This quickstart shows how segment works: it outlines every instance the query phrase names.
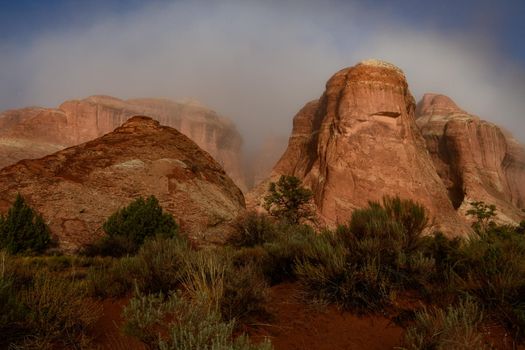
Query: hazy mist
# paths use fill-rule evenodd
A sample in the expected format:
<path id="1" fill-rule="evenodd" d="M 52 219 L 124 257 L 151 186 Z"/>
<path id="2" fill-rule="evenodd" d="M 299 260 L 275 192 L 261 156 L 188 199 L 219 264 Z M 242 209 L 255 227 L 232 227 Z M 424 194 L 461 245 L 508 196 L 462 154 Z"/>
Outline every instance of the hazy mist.
<path id="1" fill-rule="evenodd" d="M 480 35 L 461 33 L 454 35 L 440 28 L 419 28 L 402 22 L 380 9 L 355 5 L 350 2 L 308 1 L 269 1 L 264 3 L 247 1 L 205 2 L 184 1 L 175 3 L 157 3 L 123 15 L 95 18 L 90 26 L 72 27 L 67 32 L 45 33 L 26 43 L 0 47 L 0 110 L 31 105 L 55 106 L 67 99 L 84 97 L 95 94 L 105 94 L 123 98 L 141 97 L 194 98 L 235 121 L 248 146 L 256 145 L 269 134 L 288 134 L 293 116 L 305 102 L 320 96 L 329 77 L 338 70 L 367 58 L 381 58 L 396 64 L 405 71 L 412 92 L 418 100 L 425 92 L 443 93 L 455 100 L 462 108 L 510 129 L 521 141 L 525 140 L 525 130 L 522 118 L 525 110 L 525 73 L 523 67 L 498 54 L 494 43 Z"/>

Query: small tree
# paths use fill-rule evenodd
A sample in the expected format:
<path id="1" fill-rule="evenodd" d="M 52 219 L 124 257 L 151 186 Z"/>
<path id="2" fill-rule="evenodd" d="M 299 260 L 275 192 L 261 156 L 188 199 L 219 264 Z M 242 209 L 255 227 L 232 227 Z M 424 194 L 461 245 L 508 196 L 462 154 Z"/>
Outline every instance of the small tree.
<path id="1" fill-rule="evenodd" d="M 313 211 L 310 206 L 310 202 L 313 196 L 312 192 L 302 186 L 300 179 L 294 176 L 282 175 L 277 183 L 271 182 L 269 186 L 268 194 L 265 199 L 264 207 L 270 215 L 286 221 L 291 224 L 298 224 L 301 219 L 311 219 L 313 216 Z"/>
<path id="2" fill-rule="evenodd" d="M 5 218 L 0 215 L 0 248 L 4 248 L 9 252 L 13 254 L 27 251 L 41 253 L 48 247 L 51 242 L 50 232 L 41 215 L 37 213 L 30 207 L 26 203 L 23 197 L 18 193 L 15 201 L 9 210 Z"/>
<path id="3" fill-rule="evenodd" d="M 482 201 L 474 201 L 470 202 L 471 208 L 467 211 L 467 215 L 475 217 L 476 221 L 472 225 L 475 230 L 479 233 L 486 232 L 489 226 L 493 223 L 492 219 L 496 216 L 496 205 L 488 205 Z"/>
<path id="4" fill-rule="evenodd" d="M 175 237 L 178 231 L 178 225 L 170 214 L 164 213 L 156 197 L 151 196 L 146 199 L 140 197 L 126 207 L 119 210 L 115 213 L 111 215 L 103 225 L 103 229 L 108 235 L 105 242 L 105 249 L 104 255 L 111 253 L 118 255 L 136 252 L 143 243 L 146 238 L 161 235 L 167 237 Z M 108 252 L 114 248 L 120 251 Z"/>

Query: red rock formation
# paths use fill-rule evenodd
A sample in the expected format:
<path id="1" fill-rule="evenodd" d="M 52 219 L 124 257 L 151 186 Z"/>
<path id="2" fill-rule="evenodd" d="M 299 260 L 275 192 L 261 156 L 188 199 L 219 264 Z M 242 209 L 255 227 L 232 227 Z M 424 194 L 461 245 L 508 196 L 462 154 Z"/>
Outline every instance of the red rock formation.
<path id="1" fill-rule="evenodd" d="M 417 123 L 425 138 L 427 146 L 440 176 L 448 189 L 449 196 L 454 206 L 464 216 L 472 201 L 483 201 L 489 204 L 494 204 L 498 208 L 497 217 L 501 223 L 516 223 L 525 218 L 525 214 L 522 210 L 525 206 L 525 149 L 507 133 L 494 124 L 482 120 L 462 110 L 449 98 L 442 95 L 426 94 L 418 105 L 418 116 Z"/>
<path id="2" fill-rule="evenodd" d="M 245 188 L 245 180 L 241 165 L 242 156 L 241 152 L 242 140 L 233 123 L 210 110 L 195 103 L 178 103 L 163 99 L 136 99 L 124 101 L 116 98 L 105 96 L 94 96 L 81 100 L 66 101 L 56 109 L 34 108 L 6 111 L 0 115 L 0 168 L 12 164 L 21 159 L 41 157 L 66 147 L 79 144 L 103 135 L 114 130 L 132 116 L 139 114 L 149 115 L 162 124 L 173 127 L 189 137 L 221 163 L 227 172 L 240 187 Z"/>
<path id="3" fill-rule="evenodd" d="M 293 175 L 302 179 L 304 184 L 312 189 L 319 213 L 329 226 L 346 222 L 354 209 L 366 206 L 369 200 L 379 200 L 386 195 L 395 195 L 416 200 L 426 207 L 435 221 L 436 227 L 451 235 L 466 233 L 468 229 L 455 212 L 447 196 L 446 190 L 425 147 L 424 141 L 416 124 L 414 115 L 415 104 L 402 71 L 390 64 L 381 61 L 371 60 L 337 72 L 327 83 L 326 90 L 319 101 L 310 102 L 295 116 L 288 148 L 272 172 L 272 180 L 283 174 Z M 250 204 L 255 197 L 260 199 L 267 185 L 263 183 L 250 195 Z"/>
<path id="4" fill-rule="evenodd" d="M 119 208 L 128 204 L 139 196 L 156 195 L 164 209 L 173 214 L 185 232 L 198 239 L 206 241 L 220 240 L 227 231 L 228 223 L 245 207 L 242 193 L 213 158 L 188 138 L 173 128 L 160 126 L 158 122 L 146 117 L 133 117 L 115 131 L 83 144 L 69 148 L 37 160 L 24 160 L 0 170 L 0 211 L 5 212 L 19 192 L 40 212 L 59 241 L 61 250 L 71 251 L 103 235 L 101 226 L 108 216 Z"/>

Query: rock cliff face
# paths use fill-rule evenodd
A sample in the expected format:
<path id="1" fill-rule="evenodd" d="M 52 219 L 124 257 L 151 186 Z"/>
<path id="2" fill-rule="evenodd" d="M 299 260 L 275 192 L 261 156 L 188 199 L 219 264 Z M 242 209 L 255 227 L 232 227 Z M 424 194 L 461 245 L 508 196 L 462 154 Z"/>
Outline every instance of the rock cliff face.
<path id="1" fill-rule="evenodd" d="M 497 219 L 503 223 L 516 223 L 525 218 L 525 214 L 522 210 L 525 206 L 525 149 L 507 133 L 495 125 L 470 114 L 461 109 L 447 96 L 432 94 L 426 94 L 418 105 L 418 116 L 417 123 L 421 130 L 437 170 L 447 188 L 451 201 L 460 214 L 465 215 L 470 206 L 470 201 L 483 201 L 489 204 L 495 204 L 498 210 Z"/>
<path id="2" fill-rule="evenodd" d="M 321 217 L 330 226 L 347 222 L 353 210 L 367 205 L 369 200 L 380 200 L 385 195 L 395 195 L 416 200 L 426 206 L 435 222 L 436 227 L 451 235 L 464 234 L 469 230 L 456 213 L 449 200 L 444 186 L 436 171 L 415 120 L 415 104 L 402 71 L 393 65 L 381 61 L 369 60 L 338 72 L 327 82 L 325 92 L 318 101 L 309 102 L 294 118 L 292 134 L 286 151 L 273 170 L 271 180 L 282 174 L 294 175 L 302 179 L 304 184 L 313 190 L 315 202 Z M 253 206 L 253 197 L 260 198 L 267 184 L 263 182 L 249 198 Z"/>
<path id="3" fill-rule="evenodd" d="M 187 234 L 201 241 L 220 241 L 227 232 L 228 223 L 244 208 L 244 198 L 241 191 L 226 174 L 217 162 L 188 138 L 173 128 L 160 126 L 158 122 L 146 117 L 133 117 L 114 131 L 94 140 L 58 152 L 40 159 L 24 160 L 0 170 L 0 212 L 5 212 L 19 192 L 41 213 L 59 242 L 61 250 L 71 251 L 103 235 L 101 224 L 117 209 L 128 204 L 139 196 L 156 195 L 163 208 L 172 214 Z"/>
<path id="4" fill-rule="evenodd" d="M 245 188 L 245 180 L 241 165 L 242 154 L 241 152 L 242 140 L 233 123 L 227 119 L 208 109 L 195 103 L 178 103 L 163 99 L 134 99 L 125 101 L 107 96 L 94 96 L 81 100 L 66 101 L 56 109 L 30 108 L 7 111 L 0 115 L 0 168 L 22 159 L 41 157 L 61 149 L 88 141 L 110 132 L 121 125 L 131 116 L 139 114 L 148 115 L 162 124 L 175 128 L 189 137 L 213 156 L 240 187 Z"/>

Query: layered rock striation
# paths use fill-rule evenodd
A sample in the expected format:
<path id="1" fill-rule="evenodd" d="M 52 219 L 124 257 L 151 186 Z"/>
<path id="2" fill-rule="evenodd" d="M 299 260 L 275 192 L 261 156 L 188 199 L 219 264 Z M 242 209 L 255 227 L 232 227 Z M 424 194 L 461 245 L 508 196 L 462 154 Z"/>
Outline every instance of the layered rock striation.
<path id="1" fill-rule="evenodd" d="M 435 227 L 450 235 L 458 235 L 468 232 L 468 228 L 455 212 L 442 181 L 438 175 L 415 120 L 415 101 L 410 93 L 403 71 L 387 62 L 369 60 L 339 71 L 328 80 L 324 93 L 319 100 L 307 103 L 294 118 L 293 129 L 287 149 L 272 171 L 271 181 L 283 174 L 298 176 L 312 190 L 320 218 L 329 226 L 347 222 L 353 210 L 366 206 L 369 201 L 379 201 L 386 195 L 408 198 L 418 201 L 428 209 Z M 250 196 L 250 205 L 257 205 L 267 185 L 266 180 Z"/>
<path id="2" fill-rule="evenodd" d="M 447 188 L 450 200 L 461 215 L 465 215 L 472 201 L 483 201 L 488 204 L 494 204 L 497 208 L 497 220 L 503 223 L 514 224 L 525 218 L 525 149 L 511 135 L 497 126 L 468 113 L 461 109 L 448 97 L 436 94 L 426 94 L 417 106 L 418 118 L 417 123 L 421 130 L 439 175 Z"/>
<path id="3" fill-rule="evenodd" d="M 164 99 L 140 99 L 122 100 L 107 96 L 92 96 L 85 99 L 66 101 L 56 109 L 36 108 L 27 108 L 7 111 L 0 114 L 0 168 L 14 163 L 19 160 L 41 157 L 61 149 L 88 141 L 110 132 L 121 125 L 133 115 L 148 115 L 162 124 L 175 128 L 189 137 L 213 156 L 240 187 L 245 188 L 245 180 L 242 168 L 242 138 L 231 121 L 194 102 L 179 103 Z"/>
<path id="4" fill-rule="evenodd" d="M 173 128 L 162 126 L 156 121 L 146 117 L 133 117 L 115 130 L 99 138 L 58 152 L 40 159 L 24 160 L 0 170 L 0 212 L 5 212 L 14 199 L 17 193 L 21 193 L 36 210 L 40 212 L 64 251 L 72 251 L 103 236 L 102 224 L 111 214 L 140 196 L 156 195 L 164 209 L 171 213 L 184 231 L 191 237 L 204 242 L 220 241 L 228 231 L 229 223 L 245 207 L 243 193 L 226 174 L 220 164 L 188 138 Z"/>

